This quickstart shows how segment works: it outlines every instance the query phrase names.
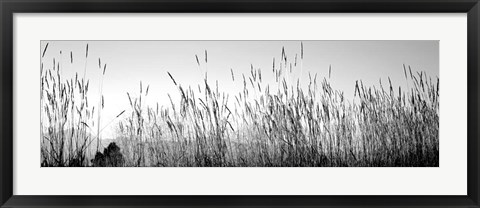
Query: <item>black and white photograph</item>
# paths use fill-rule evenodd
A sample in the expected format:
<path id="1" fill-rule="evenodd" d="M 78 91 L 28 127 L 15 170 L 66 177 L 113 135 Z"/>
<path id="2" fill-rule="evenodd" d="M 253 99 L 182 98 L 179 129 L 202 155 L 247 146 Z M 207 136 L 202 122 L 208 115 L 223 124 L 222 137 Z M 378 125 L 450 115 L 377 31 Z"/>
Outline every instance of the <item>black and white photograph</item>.
<path id="1" fill-rule="evenodd" d="M 439 40 L 433 40 L 222 40 L 141 40 L 87 40 L 42 40 L 39 48 L 40 92 L 40 167 L 51 167 L 439 167 L 439 80 Z"/>

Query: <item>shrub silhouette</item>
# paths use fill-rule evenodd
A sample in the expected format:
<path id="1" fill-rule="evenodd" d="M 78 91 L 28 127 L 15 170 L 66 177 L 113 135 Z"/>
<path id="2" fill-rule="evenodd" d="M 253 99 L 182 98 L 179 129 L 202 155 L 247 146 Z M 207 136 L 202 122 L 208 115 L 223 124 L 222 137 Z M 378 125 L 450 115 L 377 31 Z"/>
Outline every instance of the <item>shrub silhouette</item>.
<path id="1" fill-rule="evenodd" d="M 124 163 L 124 158 L 121 152 L 120 153 L 120 148 L 117 146 L 115 142 L 111 142 L 106 149 L 105 147 L 103 153 L 103 155 L 101 152 L 97 152 L 94 159 L 92 159 L 93 166 L 96 167 L 122 167 Z"/>

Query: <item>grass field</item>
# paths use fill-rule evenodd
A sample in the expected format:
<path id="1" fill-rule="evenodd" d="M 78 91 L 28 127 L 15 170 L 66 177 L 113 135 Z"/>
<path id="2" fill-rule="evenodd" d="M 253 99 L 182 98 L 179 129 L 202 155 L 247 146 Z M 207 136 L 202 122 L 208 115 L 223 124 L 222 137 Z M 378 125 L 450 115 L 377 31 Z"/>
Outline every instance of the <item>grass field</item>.
<path id="1" fill-rule="evenodd" d="M 148 85 L 139 82 L 138 93 L 125 93 L 125 99 L 129 100 L 130 107 L 119 113 L 112 126 L 117 135 L 107 147 L 99 137 L 101 130 L 99 126 L 104 100 L 102 92 L 97 95 L 101 101 L 93 105 L 88 102 L 89 81 L 80 75 L 73 77 L 61 77 L 60 67 L 45 69 L 42 64 L 41 80 L 42 84 L 41 103 L 42 119 L 41 166 L 118 166 L 139 167 L 143 166 L 176 167 L 399 167 L 407 166 L 424 167 L 439 167 L 439 79 L 430 77 L 424 72 L 412 70 L 411 66 L 399 66 L 409 87 L 403 89 L 398 86 L 393 86 L 390 80 L 380 80 L 377 86 L 365 86 L 361 79 L 351 84 L 355 92 L 353 99 L 347 99 L 342 91 L 334 89 L 330 83 L 331 67 L 328 77 L 320 77 L 307 71 L 309 80 L 292 79 L 292 71 L 302 70 L 303 44 L 302 49 L 295 57 L 287 57 L 282 48 L 282 55 L 273 60 L 271 69 L 257 69 L 252 66 L 249 74 L 237 74 L 231 69 L 231 82 L 241 82 L 244 89 L 234 94 L 222 92 L 217 80 L 210 80 L 205 71 L 203 84 L 192 86 L 188 83 L 180 83 L 175 80 L 174 71 L 166 74 L 176 88 L 180 99 L 150 97 L 149 99 L 170 99 L 171 105 L 158 105 L 150 106 L 144 103 L 150 89 Z M 191 70 L 201 70 L 208 62 L 205 50 L 205 57 L 195 56 L 198 67 Z M 105 74 L 107 66 L 99 61 L 99 68 Z M 261 79 L 269 76 L 275 83 L 266 83 Z M 85 51 L 85 59 L 88 59 L 88 44 Z M 48 49 L 48 44 L 43 51 L 43 56 Z"/>

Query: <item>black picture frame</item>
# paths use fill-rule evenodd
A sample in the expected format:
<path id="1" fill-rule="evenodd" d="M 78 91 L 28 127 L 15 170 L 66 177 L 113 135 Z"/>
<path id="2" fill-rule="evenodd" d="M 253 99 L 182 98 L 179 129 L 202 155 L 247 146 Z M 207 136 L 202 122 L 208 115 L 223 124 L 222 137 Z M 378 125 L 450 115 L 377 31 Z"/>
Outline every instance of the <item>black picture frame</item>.
<path id="1" fill-rule="evenodd" d="M 1 50 L 0 61 L 1 65 L 0 98 L 1 102 L 0 115 L 1 119 L 0 140 L 0 207 L 189 207 L 350 207 L 370 207 L 374 206 L 389 207 L 480 207 L 479 183 L 479 148 L 480 129 L 478 125 L 480 118 L 480 74 L 479 59 L 480 5 L 478 0 L 338 0 L 177 0 L 69 0 L 0 0 L 1 20 Z M 271 13 L 315 13 L 319 12 L 342 13 L 467 13 L 468 23 L 468 173 L 468 194 L 464 196 L 373 196 L 369 195 L 361 196 L 235 196 L 93 196 L 89 195 L 75 196 L 35 196 L 13 195 L 13 127 L 13 111 L 14 107 L 13 98 L 13 13 L 127 13 L 154 13 L 158 12 L 173 13 L 201 12 L 226 13 L 256 13 L 260 12 Z"/>

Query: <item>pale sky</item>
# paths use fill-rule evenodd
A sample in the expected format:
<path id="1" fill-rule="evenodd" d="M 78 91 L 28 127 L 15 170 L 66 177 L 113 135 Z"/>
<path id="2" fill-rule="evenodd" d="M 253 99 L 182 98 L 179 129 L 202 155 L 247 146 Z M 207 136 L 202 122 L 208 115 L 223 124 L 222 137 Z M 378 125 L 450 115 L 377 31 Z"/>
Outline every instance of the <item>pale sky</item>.
<path id="1" fill-rule="evenodd" d="M 379 85 L 380 77 L 385 87 L 389 76 L 396 88 L 406 86 L 402 64 L 410 65 L 413 71 L 423 71 L 434 80 L 439 76 L 439 41 L 45 41 L 41 41 L 41 54 L 48 42 L 50 44 L 42 60 L 46 69 L 52 68 L 53 58 L 60 62 L 63 77 L 68 78 L 74 77 L 76 72 L 83 77 L 85 65 L 87 69 L 86 78 L 90 79 L 89 102 L 94 104 L 98 102 L 99 94 L 100 78 L 105 62 L 107 67 L 103 82 L 103 93 L 105 100 L 105 107 L 102 113 L 102 127 L 123 110 L 130 111 L 127 92 L 134 96 L 139 94 L 139 84 L 141 80 L 144 87 L 150 85 L 146 102 L 154 106 L 157 101 L 161 105 L 170 105 L 167 93 L 171 94 L 173 101 L 179 101 L 178 91 L 166 72 L 171 73 L 179 84 L 185 87 L 191 86 L 196 89 L 203 78 L 203 71 L 207 70 L 210 84 L 214 86 L 217 79 L 220 91 L 239 94 L 243 86 L 242 74 L 249 75 L 251 65 L 262 70 L 262 77 L 265 83 L 273 82 L 272 63 L 274 57 L 278 67 L 283 46 L 289 61 L 294 61 L 295 54 L 298 54 L 298 67 L 294 69 L 293 79 L 299 78 L 303 84 L 308 84 L 308 72 L 313 74 L 317 73 L 319 81 L 328 76 L 328 68 L 332 65 L 331 82 L 333 88 L 344 92 L 347 99 L 353 99 L 355 80 L 362 80 L 366 86 Z M 102 138 L 112 138 L 115 121 L 102 132 Z M 304 50 L 303 64 L 300 68 L 300 54 L 302 42 Z M 89 46 L 88 60 L 84 59 L 87 42 Z M 198 68 L 195 55 L 199 57 L 202 68 Z M 234 70 L 235 82 L 232 82 L 230 69 Z M 70 64 L 70 51 L 72 51 L 74 62 Z M 205 50 L 207 50 L 208 63 L 205 65 Z M 102 69 L 97 65 L 100 57 Z"/>

